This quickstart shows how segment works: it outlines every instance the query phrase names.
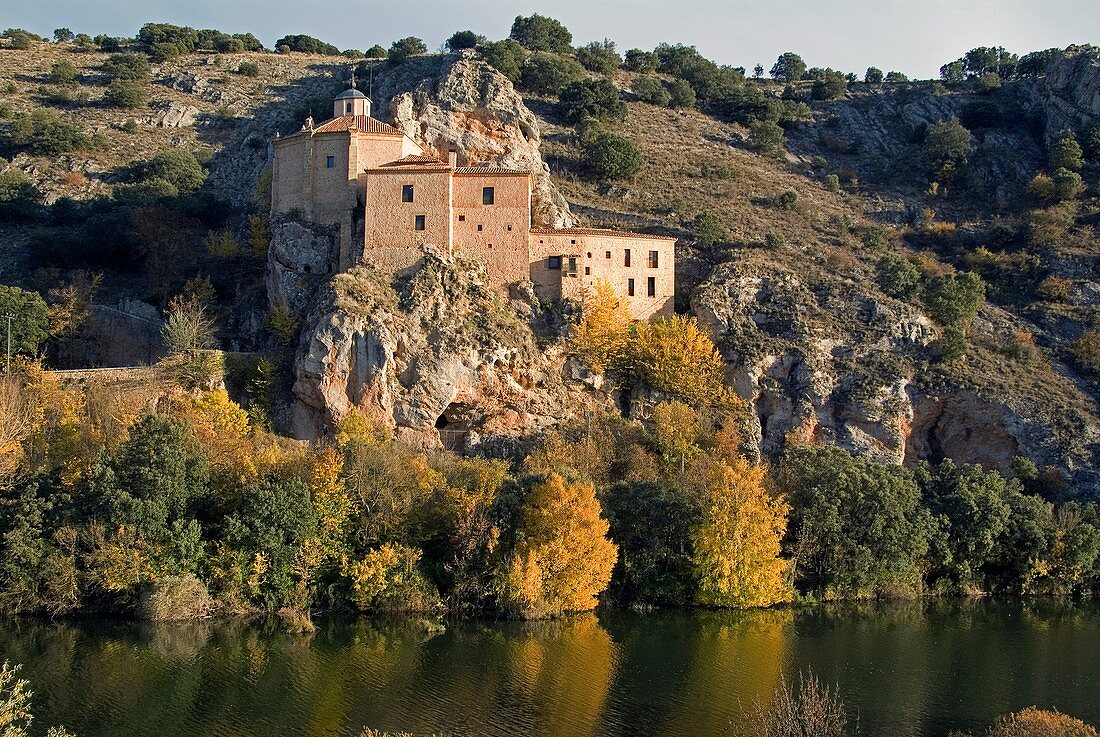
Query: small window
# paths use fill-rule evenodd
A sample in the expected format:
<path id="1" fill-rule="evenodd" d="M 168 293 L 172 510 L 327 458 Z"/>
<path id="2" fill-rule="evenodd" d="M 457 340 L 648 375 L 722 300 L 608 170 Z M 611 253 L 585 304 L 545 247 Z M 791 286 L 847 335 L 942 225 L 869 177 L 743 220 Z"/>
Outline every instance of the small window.
<path id="1" fill-rule="evenodd" d="M 576 245 L 577 241 L 574 239 L 573 239 L 569 242 L 571 242 L 571 245 Z"/>
<path id="2" fill-rule="evenodd" d="M 611 259 L 612 257 L 612 252 L 610 251 L 605 251 L 605 258 L 607 259 Z"/>
<path id="3" fill-rule="evenodd" d="M 458 217 L 458 221 L 460 222 L 464 222 L 466 218 L 466 216 L 464 215 L 459 215 Z"/>
<path id="4" fill-rule="evenodd" d="M 511 232 L 513 230 L 513 226 L 511 225 L 507 225 L 507 231 Z"/>
<path id="5" fill-rule="evenodd" d="M 590 276 L 591 274 L 591 268 L 588 266 L 586 266 L 585 269 L 585 274 L 586 276 Z"/>
<path id="6" fill-rule="evenodd" d="M 568 267 L 567 271 L 571 274 L 576 274 L 577 270 L 577 261 L 576 257 L 568 257 Z"/>
<path id="7" fill-rule="evenodd" d="M 414 219 L 414 226 L 415 230 L 420 231 L 425 230 L 426 222 L 426 216 L 421 214 L 422 215 L 416 215 Z"/>
<path id="8" fill-rule="evenodd" d="M 353 105 L 351 102 L 347 102 L 345 108 L 346 114 L 350 115 L 353 111 Z"/>
<path id="9" fill-rule="evenodd" d="M 335 156 L 331 155 L 326 157 L 326 168 L 330 169 L 335 168 Z"/>
<path id="10" fill-rule="evenodd" d="M 547 268 L 551 270 L 561 270 L 561 256 L 550 256 L 547 260 Z"/>
<path id="11" fill-rule="evenodd" d="M 592 258 L 592 254 L 591 252 L 587 252 L 586 256 L 589 260 L 590 259 Z"/>
<path id="12" fill-rule="evenodd" d="M 494 187 L 483 187 L 483 205 L 493 205 L 495 201 L 495 191 Z"/>
<path id="13" fill-rule="evenodd" d="M 631 249 L 624 249 L 624 267 L 631 267 Z"/>
<path id="14" fill-rule="evenodd" d="M 649 251 L 649 268 L 658 268 L 659 264 L 659 251 Z"/>
<path id="15" fill-rule="evenodd" d="M 635 280 L 632 278 L 628 279 L 627 292 L 628 296 L 635 297 Z"/>
<path id="16" fill-rule="evenodd" d="M 478 224 L 477 227 L 477 231 L 479 231 L 479 232 L 483 231 L 483 224 Z"/>
<path id="17" fill-rule="evenodd" d="M 414 202 L 414 186 L 411 184 L 407 184 L 402 186 L 402 202 L 409 203 Z"/>
<path id="18" fill-rule="evenodd" d="M 647 284 L 647 292 L 649 297 L 656 297 L 656 277 L 648 277 Z"/>
<path id="19" fill-rule="evenodd" d="M 494 244 L 490 243 L 486 246 L 490 249 L 492 249 Z"/>

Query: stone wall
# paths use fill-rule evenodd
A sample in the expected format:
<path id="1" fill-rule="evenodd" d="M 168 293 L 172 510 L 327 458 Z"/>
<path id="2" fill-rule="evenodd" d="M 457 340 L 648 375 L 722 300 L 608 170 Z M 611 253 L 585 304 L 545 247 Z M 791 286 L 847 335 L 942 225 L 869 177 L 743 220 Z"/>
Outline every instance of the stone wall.
<path id="1" fill-rule="evenodd" d="M 505 291 L 511 284 L 529 281 L 528 239 L 531 214 L 530 206 L 531 178 L 527 173 L 504 174 L 496 173 L 459 173 L 453 177 L 453 242 L 455 251 L 482 264 L 491 284 Z M 493 187 L 493 205 L 482 204 L 485 187 Z"/>
<path id="2" fill-rule="evenodd" d="M 433 244 L 449 253 L 451 241 L 451 174 L 444 166 L 427 170 L 414 167 L 395 167 L 368 171 L 365 178 L 365 191 L 364 260 L 387 272 L 395 272 L 412 266 L 423 256 L 423 244 Z M 402 202 L 403 188 L 409 185 L 413 187 L 413 202 Z M 424 216 L 424 230 L 415 230 L 416 216 Z"/>

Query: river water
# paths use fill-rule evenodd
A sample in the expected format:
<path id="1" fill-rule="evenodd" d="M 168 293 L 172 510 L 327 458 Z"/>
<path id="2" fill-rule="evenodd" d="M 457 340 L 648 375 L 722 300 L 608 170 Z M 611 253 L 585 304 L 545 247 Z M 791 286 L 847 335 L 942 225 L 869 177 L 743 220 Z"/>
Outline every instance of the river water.
<path id="1" fill-rule="evenodd" d="M 0 621 L 0 659 L 22 663 L 35 692 L 36 729 L 61 722 L 80 737 L 358 735 L 363 728 L 475 737 L 700 736 L 752 734 L 753 716 L 781 683 L 809 670 L 839 690 L 862 735 L 946 737 L 952 730 L 981 728 L 998 714 L 1033 705 L 1054 708 L 1100 725 L 1100 602 L 1073 603 L 1038 600 L 915 603 L 820 607 L 747 612 L 606 612 L 539 624 L 476 620 L 452 623 L 442 633 L 414 620 L 322 620 L 312 636 L 290 636 L 271 625 L 229 621 L 174 625 L 104 621 L 55 622 L 21 619 Z"/>

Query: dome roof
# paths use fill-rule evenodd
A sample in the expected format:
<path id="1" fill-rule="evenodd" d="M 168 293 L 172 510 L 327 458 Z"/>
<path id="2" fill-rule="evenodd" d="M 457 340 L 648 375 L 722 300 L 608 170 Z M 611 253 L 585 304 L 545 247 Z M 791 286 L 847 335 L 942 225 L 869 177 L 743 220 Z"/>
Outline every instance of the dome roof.
<path id="1" fill-rule="evenodd" d="M 367 96 L 357 89 L 353 88 L 349 88 L 335 97 L 336 100 L 345 99 L 363 99 Z"/>

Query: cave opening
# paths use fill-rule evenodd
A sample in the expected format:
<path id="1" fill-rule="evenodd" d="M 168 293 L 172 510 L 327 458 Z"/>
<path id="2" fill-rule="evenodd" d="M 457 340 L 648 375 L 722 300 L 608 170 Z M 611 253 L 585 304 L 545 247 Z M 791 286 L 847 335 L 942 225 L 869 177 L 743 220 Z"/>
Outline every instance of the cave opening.
<path id="1" fill-rule="evenodd" d="M 434 424 L 440 439 L 440 444 L 447 450 L 461 452 L 465 445 L 471 429 L 470 407 L 459 403 L 451 402 L 437 418 Z"/>

